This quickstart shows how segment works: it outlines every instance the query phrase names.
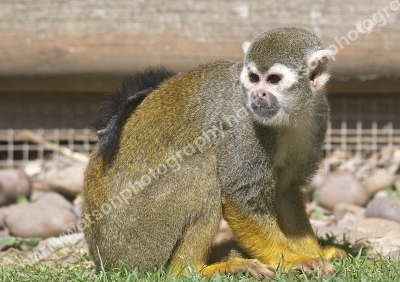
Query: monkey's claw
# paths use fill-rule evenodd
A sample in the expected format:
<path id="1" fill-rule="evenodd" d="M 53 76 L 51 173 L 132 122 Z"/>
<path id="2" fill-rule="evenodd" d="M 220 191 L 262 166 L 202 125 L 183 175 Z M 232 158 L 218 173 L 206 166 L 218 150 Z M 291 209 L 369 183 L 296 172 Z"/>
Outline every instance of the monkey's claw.
<path id="1" fill-rule="evenodd" d="M 322 273 L 322 274 L 331 275 L 335 272 L 335 268 L 334 267 L 327 259 L 323 258 L 314 258 L 316 259 L 311 259 L 304 261 L 296 263 L 291 268 L 297 271 L 304 271 L 304 273 L 309 274 L 313 271 L 317 270 L 318 271 Z"/>
<path id="2" fill-rule="evenodd" d="M 255 260 L 248 266 L 247 271 L 247 272 L 253 276 L 253 277 L 259 281 L 261 281 L 265 279 L 272 279 L 275 275 L 275 269 L 264 264 L 263 264 L 257 260 Z"/>
<path id="3" fill-rule="evenodd" d="M 214 274 L 236 274 L 242 272 L 246 272 L 253 276 L 253 277 L 259 281 L 266 279 L 271 280 L 275 275 L 275 270 L 272 268 L 262 263 L 256 259 L 233 258 L 226 262 L 214 264 L 206 267 L 201 270 L 201 273 L 206 276 L 210 276 Z"/>

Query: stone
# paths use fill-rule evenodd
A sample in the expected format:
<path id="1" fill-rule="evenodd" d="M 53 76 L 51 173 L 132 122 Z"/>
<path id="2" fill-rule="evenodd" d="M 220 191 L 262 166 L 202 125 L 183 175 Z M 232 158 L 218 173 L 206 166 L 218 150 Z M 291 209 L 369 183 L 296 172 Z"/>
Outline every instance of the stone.
<path id="1" fill-rule="evenodd" d="M 32 192 L 36 192 L 34 191 L 41 192 L 49 192 L 53 191 L 53 190 L 50 185 L 42 181 L 34 181 L 36 180 L 32 181 Z"/>
<path id="2" fill-rule="evenodd" d="M 243 252 L 233 234 L 233 232 L 226 221 L 223 218 L 220 223 L 219 231 L 210 249 L 210 252 L 207 259 L 207 264 L 211 264 L 219 262 L 228 258 L 235 257 L 244 257 L 244 252 Z"/>
<path id="3" fill-rule="evenodd" d="M 336 204 L 341 203 L 345 203 L 354 204 L 360 206 L 365 206 L 369 200 L 369 196 L 361 184 L 352 172 L 346 170 L 334 172 L 328 175 L 321 187 L 318 191 L 319 192 L 320 204 L 324 207 L 332 210 Z"/>
<path id="4" fill-rule="evenodd" d="M 84 238 L 84 233 L 71 233 L 73 234 L 64 235 L 56 237 L 51 237 L 40 241 L 40 242 L 31 252 L 36 260 L 35 262 L 39 262 L 44 260 L 49 261 L 57 261 L 60 265 L 67 266 L 74 265 L 80 257 L 80 254 L 87 253 L 88 251 L 88 247 Z M 89 262 L 89 269 L 94 267 Z"/>
<path id="5" fill-rule="evenodd" d="M 73 210 L 75 214 L 78 218 L 81 218 L 82 214 L 82 203 L 78 203 L 80 204 L 73 205 Z"/>
<path id="6" fill-rule="evenodd" d="M 310 185 L 313 189 L 317 189 L 321 188 L 321 187 L 324 182 L 326 178 L 326 176 L 322 174 L 319 173 L 319 174 L 314 175 L 310 183 Z"/>
<path id="7" fill-rule="evenodd" d="M 38 196 L 35 202 L 39 204 L 46 205 L 51 205 L 70 210 L 73 210 L 73 204 L 66 199 L 61 195 L 57 193 L 53 192 L 43 192 L 42 194 Z"/>
<path id="8" fill-rule="evenodd" d="M 316 173 L 318 174 L 315 174 L 304 191 L 304 197 L 305 203 L 309 203 L 312 202 L 313 198 L 314 192 L 321 187 L 326 177 L 326 176 L 320 173 Z"/>
<path id="9" fill-rule="evenodd" d="M 400 191 L 400 177 L 397 177 L 395 181 L 394 182 L 394 188 L 396 191 Z"/>
<path id="10" fill-rule="evenodd" d="M 338 226 L 334 220 L 328 219 L 322 220 L 314 219 L 310 219 L 310 222 L 313 229 L 315 233 L 318 237 L 326 238 L 327 234 L 329 236 L 333 236 L 337 237 L 337 240 L 341 241 L 345 238 L 351 242 L 356 242 L 358 238 L 360 238 L 365 237 L 363 233 L 352 230 L 350 230 L 346 227 Z"/>
<path id="11" fill-rule="evenodd" d="M 389 195 L 387 191 L 388 190 L 383 190 L 379 191 L 376 193 L 375 194 L 373 197 L 374 199 L 379 198 L 385 198 L 389 197 Z"/>
<path id="12" fill-rule="evenodd" d="M 336 204 L 333 210 L 333 216 L 334 214 L 336 220 L 341 220 L 346 214 L 350 214 L 354 215 L 359 219 L 365 218 L 366 209 L 362 207 L 355 205 L 347 203 L 340 203 Z"/>
<path id="13" fill-rule="evenodd" d="M 4 225 L 6 216 L 7 216 L 8 212 L 10 207 L 9 206 L 7 207 L 0 207 L 0 225 Z"/>
<path id="14" fill-rule="evenodd" d="M 36 202 L 39 198 L 43 196 L 47 193 L 52 192 L 56 193 L 48 184 L 41 181 L 32 181 L 32 190 L 30 200 L 32 202 Z"/>
<path id="15" fill-rule="evenodd" d="M 64 195 L 74 197 L 78 195 L 81 191 L 83 186 L 85 165 L 77 163 L 66 168 L 58 169 L 51 169 L 47 174 L 45 178 L 45 182 L 49 184 L 54 190 Z"/>
<path id="16" fill-rule="evenodd" d="M 307 216 L 311 219 L 326 219 L 331 217 L 332 212 L 329 210 L 322 207 L 318 205 L 314 202 L 309 202 L 311 203 L 306 203 L 306 210 Z"/>
<path id="17" fill-rule="evenodd" d="M 226 220 L 222 219 L 220 223 L 219 230 L 217 235 L 214 240 L 213 244 L 215 245 L 220 244 L 226 241 L 228 241 L 235 238 L 234 237 L 233 232 L 230 227 Z"/>
<path id="18" fill-rule="evenodd" d="M 400 223 L 400 198 L 375 198 L 369 202 L 366 208 L 366 217 L 384 218 L 385 219 L 396 221 Z"/>
<path id="19" fill-rule="evenodd" d="M 86 247 L 86 243 L 83 232 L 79 232 L 81 233 L 76 233 L 54 237 L 50 237 L 44 240 L 39 241 L 41 242 L 32 250 L 38 252 L 41 254 L 47 253 L 51 253 L 60 249 L 65 248 L 82 248 Z"/>
<path id="20" fill-rule="evenodd" d="M 364 235 L 359 237 L 360 238 L 364 237 L 364 240 L 368 242 L 372 247 L 374 252 L 385 256 L 389 256 L 395 260 L 399 259 L 400 249 L 400 223 L 393 221 L 384 219 L 376 218 L 366 218 L 357 222 L 351 229 L 356 231 Z"/>
<path id="21" fill-rule="evenodd" d="M 0 238 L 5 237 L 9 237 L 10 234 L 8 228 L 5 226 L 0 225 Z"/>
<path id="22" fill-rule="evenodd" d="M 76 224 L 77 218 L 72 210 L 64 207 L 60 207 L 56 205 L 48 204 L 44 202 L 38 202 L 34 203 L 18 205 L 13 205 L 10 209 L 5 219 L 5 224 L 9 230 L 11 235 L 25 238 L 32 237 L 49 238 L 47 237 L 57 236 L 71 228 Z"/>
<path id="23" fill-rule="evenodd" d="M 39 174 L 43 171 L 43 164 L 41 160 L 33 160 L 35 161 L 30 161 L 26 164 L 24 165 L 23 169 L 26 174 L 30 177 L 33 177 Z"/>
<path id="24" fill-rule="evenodd" d="M 399 172 L 400 164 L 400 149 L 396 149 L 394 152 L 392 157 L 391 158 L 391 164 L 387 170 L 393 174 L 395 174 Z"/>
<path id="25" fill-rule="evenodd" d="M 24 196 L 29 198 L 31 191 L 31 183 L 29 178 L 22 170 L 16 169 L 7 169 L 5 170 L 0 170 L 0 206 L 12 204 L 16 202 L 18 196 Z"/>
<path id="26" fill-rule="evenodd" d="M 5 220 L 8 213 L 9 207 L 0 207 L 0 237 L 4 237 L 9 236 L 9 231 L 5 224 Z"/>
<path id="27" fill-rule="evenodd" d="M 341 219 L 337 221 L 337 226 L 341 228 L 348 228 L 352 226 L 357 223 L 360 219 L 355 215 L 350 213 L 346 213 Z"/>
<path id="28" fill-rule="evenodd" d="M 395 179 L 394 175 L 389 172 L 389 171 L 382 169 L 377 169 L 372 175 L 363 181 L 363 185 L 369 195 L 372 196 L 376 193 L 387 188 L 390 188 L 394 183 L 394 179 Z"/>

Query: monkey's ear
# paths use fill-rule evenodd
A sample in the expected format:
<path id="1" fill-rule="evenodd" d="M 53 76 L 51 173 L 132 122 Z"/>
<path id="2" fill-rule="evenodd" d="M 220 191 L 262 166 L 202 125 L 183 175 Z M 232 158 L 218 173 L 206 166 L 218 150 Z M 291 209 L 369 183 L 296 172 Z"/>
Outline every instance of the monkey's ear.
<path id="1" fill-rule="evenodd" d="M 308 59 L 307 63 L 309 70 L 310 84 L 315 87 L 319 87 L 324 86 L 327 82 L 329 78 L 329 74 L 327 72 L 330 61 L 335 59 L 336 52 L 332 50 L 328 49 L 319 50 L 311 54 Z"/>
<path id="2" fill-rule="evenodd" d="M 242 46 L 242 47 L 244 54 L 246 54 L 251 44 L 252 43 L 247 41 L 243 43 Z"/>

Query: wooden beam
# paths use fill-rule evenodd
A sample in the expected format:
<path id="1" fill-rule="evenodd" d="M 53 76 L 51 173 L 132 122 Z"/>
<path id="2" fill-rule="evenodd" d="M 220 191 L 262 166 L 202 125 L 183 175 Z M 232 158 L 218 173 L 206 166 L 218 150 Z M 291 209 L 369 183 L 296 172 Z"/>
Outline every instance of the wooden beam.
<path id="1" fill-rule="evenodd" d="M 267 29 L 280 26 L 292 26 L 303 27 L 321 36 L 327 46 L 336 46 L 339 51 L 333 71 L 335 79 L 366 81 L 381 78 L 400 78 L 400 25 L 399 10 L 395 1 L 369 0 L 365 1 L 349 0 L 316 1 L 308 0 L 296 0 L 281 2 L 266 2 L 261 5 L 259 1 L 233 2 L 228 0 L 214 1 L 199 0 L 194 4 L 192 0 L 165 1 L 161 4 L 156 0 L 137 1 L 117 0 L 112 2 L 83 0 L 75 2 L 64 0 L 24 0 L 14 1 L 0 0 L 0 75 L 42 75 L 96 73 L 124 73 L 150 65 L 165 64 L 177 70 L 186 69 L 205 61 L 222 58 L 242 60 L 241 44 Z M 367 33 L 363 28 L 363 24 L 367 26 L 372 23 L 373 27 Z M 361 29 L 356 29 L 356 24 L 361 24 Z"/>

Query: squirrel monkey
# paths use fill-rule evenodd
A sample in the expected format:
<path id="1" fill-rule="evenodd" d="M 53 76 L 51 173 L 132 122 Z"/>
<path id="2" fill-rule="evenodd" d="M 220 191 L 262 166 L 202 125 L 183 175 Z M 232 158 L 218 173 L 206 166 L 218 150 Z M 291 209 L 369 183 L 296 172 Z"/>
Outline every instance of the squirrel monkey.
<path id="1" fill-rule="evenodd" d="M 322 148 L 329 111 L 323 88 L 329 79 L 328 66 L 334 52 L 324 48 L 320 40 L 310 32 L 297 28 L 276 28 L 258 35 L 252 43 L 243 43 L 244 62 L 220 61 L 206 63 L 184 73 L 176 74 L 160 71 L 149 75 L 165 74 L 153 84 L 136 90 L 135 101 L 122 107 L 135 108 L 134 112 L 121 110 L 100 125 L 98 133 L 101 143 L 94 150 L 86 170 L 83 192 L 83 220 L 85 224 L 85 234 L 91 255 L 98 267 L 102 262 L 106 270 L 116 268 L 122 263 L 147 270 L 164 265 L 170 266 L 172 274 L 179 274 L 188 261 L 203 275 L 234 273 L 247 271 L 259 280 L 272 275 L 278 266 L 309 271 L 316 269 L 329 274 L 335 270 L 327 259 L 339 256 L 342 251 L 331 247 L 322 250 L 316 239 L 305 211 L 301 189 L 317 168 L 322 156 Z M 236 258 L 210 265 L 204 265 L 222 216 L 229 223 L 241 248 L 246 252 L 249 258 Z M 142 75 L 139 79 L 146 79 L 146 74 Z"/>

